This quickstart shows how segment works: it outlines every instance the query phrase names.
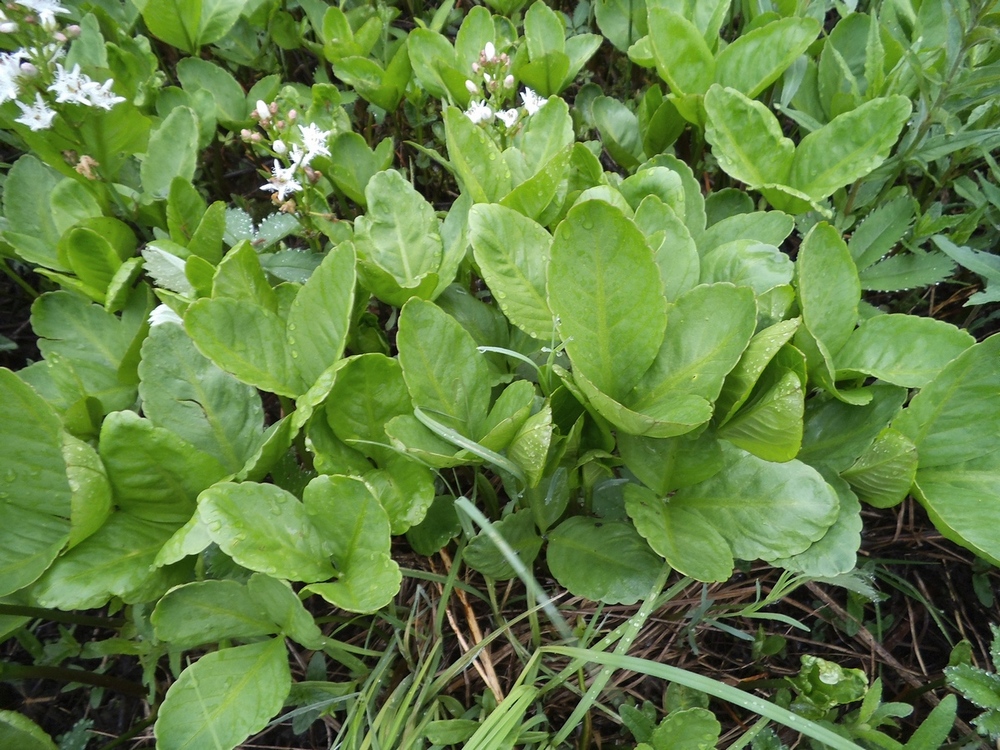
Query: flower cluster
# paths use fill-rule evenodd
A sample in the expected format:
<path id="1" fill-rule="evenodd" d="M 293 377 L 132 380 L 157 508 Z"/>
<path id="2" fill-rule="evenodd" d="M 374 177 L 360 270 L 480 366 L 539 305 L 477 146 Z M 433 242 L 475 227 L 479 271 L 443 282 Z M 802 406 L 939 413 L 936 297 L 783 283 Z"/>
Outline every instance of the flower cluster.
<path id="1" fill-rule="evenodd" d="M 53 0 L 15 0 L 0 11 L 0 34 L 23 35 L 30 40 L 27 45 L 12 52 L 0 53 L 0 104 L 14 100 L 22 115 L 14 120 L 36 131 L 50 129 L 58 111 L 51 104 L 71 104 L 110 110 L 126 98 L 114 95 L 112 78 L 100 84 L 82 72 L 78 64 L 68 71 L 59 61 L 65 56 L 64 43 L 80 34 L 80 27 L 73 24 L 61 30 L 55 16 L 67 14 L 68 10 Z M 53 103 L 43 93 L 56 95 Z"/>
<path id="2" fill-rule="evenodd" d="M 284 119 L 277 119 L 278 106 L 275 101 L 269 105 L 259 99 L 251 116 L 258 121 L 267 136 L 245 129 L 240 133 L 244 141 L 268 146 L 274 158 L 270 178 L 260 189 L 272 193 L 275 203 L 284 203 L 292 194 L 303 190 L 303 178 L 313 185 L 322 177 L 322 173 L 312 168 L 311 163 L 318 156 L 331 156 L 328 143 L 331 132 L 322 129 L 314 123 L 292 127 L 299 115 L 295 109 L 289 111 Z M 288 161 L 287 167 L 282 161 Z"/>
<path id="3" fill-rule="evenodd" d="M 482 75 L 483 81 L 481 85 L 471 80 L 466 81 L 466 87 L 473 96 L 480 96 L 486 90 L 486 97 L 474 99 L 465 113 L 474 124 L 489 124 L 496 118 L 504 125 L 507 131 L 512 130 L 521 119 L 522 112 L 516 107 L 506 107 L 507 100 L 515 94 L 515 79 L 508 71 L 510 67 L 510 60 L 508 55 L 504 53 L 498 54 L 493 42 L 487 42 L 478 59 L 472 66 L 474 72 Z M 535 113 L 547 100 L 527 88 L 521 94 L 524 115 L 530 116 Z"/>

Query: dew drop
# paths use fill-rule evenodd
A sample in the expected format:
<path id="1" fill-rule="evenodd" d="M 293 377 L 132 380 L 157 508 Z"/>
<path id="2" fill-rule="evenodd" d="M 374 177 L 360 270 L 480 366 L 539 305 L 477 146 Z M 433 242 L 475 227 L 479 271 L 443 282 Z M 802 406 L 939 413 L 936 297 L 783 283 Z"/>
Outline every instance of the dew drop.
<path id="1" fill-rule="evenodd" d="M 222 526 L 222 521 L 214 520 L 208 523 L 208 527 L 210 531 L 217 532 L 221 530 Z"/>
<path id="2" fill-rule="evenodd" d="M 12 469 L 8 469 L 4 476 L 5 481 L 9 483 L 13 483 L 17 478 L 16 472 Z"/>
<path id="3" fill-rule="evenodd" d="M 296 325 L 293 323 L 289 323 L 287 327 L 289 331 L 293 331 L 296 330 Z"/>
<path id="4" fill-rule="evenodd" d="M 582 223 L 582 227 L 586 230 L 590 230 L 593 229 L 593 221 L 589 219 L 585 219 Z"/>
<path id="5" fill-rule="evenodd" d="M 9 497 L 9 493 L 5 492 L 0 492 L 0 500 L 4 500 L 8 498 Z"/>
<path id="6" fill-rule="evenodd" d="M 296 345 L 296 341 L 294 337 L 289 337 L 288 340 L 288 344 L 292 346 Z"/>
<path id="7" fill-rule="evenodd" d="M 299 354 L 297 351 L 293 351 L 292 350 L 291 355 L 293 359 L 297 359 L 299 355 Z"/>

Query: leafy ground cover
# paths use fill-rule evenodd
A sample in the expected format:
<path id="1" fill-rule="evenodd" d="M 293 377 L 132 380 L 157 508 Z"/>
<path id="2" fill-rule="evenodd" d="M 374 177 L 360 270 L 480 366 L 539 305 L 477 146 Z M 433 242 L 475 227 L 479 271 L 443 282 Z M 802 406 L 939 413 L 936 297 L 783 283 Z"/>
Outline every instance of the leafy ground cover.
<path id="1" fill-rule="evenodd" d="M 8 166 L 3 183 L 4 352 L 0 380 L 0 612 L 5 692 L 0 738 L 13 747 L 265 747 L 784 747 L 971 748 L 1000 737 L 994 566 L 1000 562 L 1000 372 L 996 365 L 997 132 L 995 3 L 673 2 L 371 4 L 240 0 L 205 3 L 23 0 L 6 6 L 0 28 L 0 120 Z"/>

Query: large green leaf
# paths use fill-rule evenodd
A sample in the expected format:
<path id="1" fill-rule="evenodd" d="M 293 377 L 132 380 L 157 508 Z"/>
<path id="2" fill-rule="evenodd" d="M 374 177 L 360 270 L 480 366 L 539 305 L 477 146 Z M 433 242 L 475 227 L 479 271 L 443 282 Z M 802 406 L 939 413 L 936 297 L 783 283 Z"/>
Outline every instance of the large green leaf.
<path id="1" fill-rule="evenodd" d="M 698 284 L 700 273 L 700 260 L 695 242 L 683 220 L 674 210 L 655 195 L 649 195 L 642 200 L 635 212 L 634 221 L 653 246 L 659 238 L 659 243 L 654 252 L 654 259 L 659 269 L 666 299 L 672 302 Z"/>
<path id="2" fill-rule="evenodd" d="M 905 499 L 914 481 L 918 463 L 917 449 L 911 441 L 896 430 L 887 428 L 876 439 L 841 476 L 848 482 L 861 499 L 876 507 L 892 507 Z"/>
<path id="3" fill-rule="evenodd" d="M 737 364 L 726 378 L 716 403 L 717 418 L 724 425 L 746 401 L 767 366 L 783 346 L 792 338 L 800 323 L 800 319 L 795 318 L 780 322 L 755 334 L 747 346 Z"/>
<path id="4" fill-rule="evenodd" d="M 168 323 L 153 327 L 142 347 L 139 394 L 143 402 L 143 414 L 156 426 L 168 429 L 201 451 L 215 458 L 230 472 L 239 471 L 256 449 L 263 433 L 263 410 L 257 391 L 224 372 L 197 351 L 192 341 L 179 325 Z"/>
<path id="5" fill-rule="evenodd" d="M 573 207 L 556 231 L 552 247 L 547 282 L 550 309 L 559 317 L 559 330 L 574 366 L 608 396 L 620 400 L 633 388 L 655 359 L 666 329 L 666 304 L 658 271 L 652 253 L 639 229 L 616 208 L 601 201 L 589 201 Z"/>
<path id="6" fill-rule="evenodd" d="M 725 282 L 751 288 L 758 297 L 779 286 L 787 284 L 792 280 L 794 273 L 794 266 L 790 259 L 775 246 L 751 240 L 736 240 L 719 245 L 705 254 L 701 261 L 701 283 Z"/>
<path id="7" fill-rule="evenodd" d="M 26 717 L 14 711 L 1 710 L 0 715 L 0 746 L 25 750 L 57 750 L 57 747 L 48 734 Z"/>
<path id="8" fill-rule="evenodd" d="M 502 157 L 498 148 L 480 127 L 472 122 L 464 113 L 453 107 L 445 109 L 444 120 L 449 157 L 465 190 L 470 193 L 475 204 L 497 202 L 510 192 L 513 185 L 511 170 Z"/>
<path id="9" fill-rule="evenodd" d="M 306 511 L 322 537 L 325 551 L 331 554 L 341 573 L 339 580 L 307 587 L 307 591 L 318 594 L 331 603 L 353 612 L 372 612 L 388 604 L 398 591 L 401 579 L 398 566 L 390 557 L 390 524 L 387 514 L 366 484 L 359 479 L 342 476 L 318 476 L 310 482 L 303 495 Z"/>
<path id="10" fill-rule="evenodd" d="M 782 366 L 772 366 L 758 383 L 753 396 L 728 422 L 719 429 L 719 436 L 757 456 L 769 461 L 782 462 L 795 458 L 801 448 L 804 404 L 803 382 L 798 373 Z"/>
<path id="11" fill-rule="evenodd" d="M 704 94 L 715 78 L 715 60 L 702 34 L 695 25 L 678 13 L 661 5 L 649 7 L 648 14 L 649 38 L 658 73 L 670 86 L 672 92 L 678 95 L 691 94 Z"/>
<path id="12" fill-rule="evenodd" d="M 627 511 L 638 531 L 647 541 L 652 549 L 664 558 L 675 569 L 698 580 L 707 582 L 727 580 L 732 573 L 734 561 L 728 544 L 719 532 L 701 516 L 688 509 L 672 506 L 669 499 L 663 499 L 650 490 L 640 486 L 629 484 L 624 491 Z"/>
<path id="13" fill-rule="evenodd" d="M 158 640 L 168 642 L 177 647 L 186 649 L 202 644 L 237 638 L 250 638 L 273 634 L 278 630 L 262 607 L 253 600 L 245 584 L 232 580 L 208 580 L 189 583 L 171 590 L 158 602 L 150 618 Z"/>
<path id="14" fill-rule="evenodd" d="M 662 567 L 663 563 L 630 524 L 621 521 L 601 520 L 577 516 L 565 521 L 549 532 L 549 542 L 546 555 L 550 570 L 559 583 L 575 595 L 606 603 L 631 605 L 648 595 Z"/>
<path id="15" fill-rule="evenodd" d="M 494 523 L 493 528 L 517 555 L 523 565 L 530 569 L 542 546 L 542 540 L 536 529 L 531 510 L 519 510 Z M 465 561 L 469 566 L 494 580 L 508 580 L 516 576 L 516 572 L 503 553 L 492 540 L 489 534 L 482 531 L 470 541 L 465 550 Z"/>
<path id="16" fill-rule="evenodd" d="M 195 53 L 197 50 L 202 7 L 202 0 L 168 0 L 164 3 L 153 0 L 140 0 L 134 4 L 143 15 L 143 19 L 152 34 L 158 38 L 188 53 Z"/>
<path id="17" fill-rule="evenodd" d="M 9 170 L 2 199 L 7 226 L 3 230 L 4 239 L 11 244 L 22 259 L 60 271 L 69 271 L 68 265 L 57 256 L 57 245 L 60 237 L 50 205 L 50 196 L 58 180 L 57 174 L 30 153 L 19 158 Z"/>
<path id="18" fill-rule="evenodd" d="M 802 242 L 796 261 L 796 278 L 799 304 L 805 329 L 823 345 L 828 353 L 835 357 L 851 336 L 858 321 L 858 305 L 861 293 L 855 265 L 845 244 L 835 228 L 824 222 L 813 227 Z M 800 330 L 795 342 L 801 341 L 804 331 Z M 815 366 L 810 361 L 810 370 Z"/>
<path id="19" fill-rule="evenodd" d="M 848 484 L 829 470 L 824 470 L 822 474 L 839 498 L 839 512 L 836 520 L 823 537 L 798 555 L 773 561 L 775 565 L 811 576 L 834 577 L 854 570 L 857 565 L 857 552 L 860 547 L 862 526 L 861 505 Z"/>
<path id="20" fill-rule="evenodd" d="M 63 431 L 59 419 L 50 406 L 11 371 L 0 367 L 0 530 L 0 595 L 7 595 L 31 583 L 46 570 L 69 539 L 72 494 L 63 453 Z"/>
<path id="21" fill-rule="evenodd" d="M 399 361 L 381 354 L 373 353 L 350 358 L 341 370 L 326 402 L 326 414 L 330 425 L 337 437 L 349 444 L 353 441 L 361 441 L 356 446 L 361 452 L 385 460 L 391 455 L 391 449 L 372 444 L 389 445 L 384 426 L 394 417 L 412 413 L 412 403 Z"/>
<path id="22" fill-rule="evenodd" d="M 182 106 L 173 109 L 150 136 L 146 155 L 142 162 L 140 173 L 144 192 L 154 199 L 164 200 L 169 196 L 171 182 L 178 177 L 190 181 L 195 174 L 198 139 L 198 117 L 192 108 Z M 154 2 L 155 7 L 169 3 Z"/>
<path id="23" fill-rule="evenodd" d="M 470 238 L 476 261 L 500 308 L 513 323 L 536 339 L 548 340 L 552 337 L 553 321 L 546 297 L 546 272 L 552 238 L 546 230 L 534 221 L 509 208 L 494 204 L 474 206 L 470 212 Z"/>
<path id="24" fill-rule="evenodd" d="M 699 484 L 678 490 L 671 499 L 671 504 L 697 512 L 728 541 L 736 558 L 745 560 L 764 559 L 768 561 L 800 553 L 822 537 L 835 521 L 840 510 L 837 495 L 816 470 L 800 462 L 772 463 L 758 458 L 737 448 L 723 444 L 725 466 L 720 472 Z"/>
<path id="25" fill-rule="evenodd" d="M 199 493 L 227 475 L 227 469 L 213 456 L 202 451 L 165 428 L 161 428 L 129 411 L 111 413 L 103 422 L 100 436 L 99 451 L 107 471 L 115 503 L 128 513 L 147 520 L 168 523 L 183 523 L 193 514 Z"/>
<path id="26" fill-rule="evenodd" d="M 793 142 L 784 136 L 777 118 L 761 103 L 748 98 L 734 89 L 714 85 L 705 96 L 704 101 L 707 119 L 705 134 L 722 169 L 732 177 L 752 187 L 787 183 L 791 171 L 795 149 Z"/>
<path id="27" fill-rule="evenodd" d="M 485 359 L 478 351 L 474 340 L 456 320 L 432 303 L 412 299 L 401 311 L 397 341 L 400 365 L 414 404 L 427 412 L 436 420 L 468 437 L 475 438 L 486 417 L 490 398 L 489 386 L 490 378 Z"/>
<path id="28" fill-rule="evenodd" d="M 206 526 L 213 541 L 237 563 L 247 568 L 290 580 L 310 582 L 329 579 L 336 575 L 329 561 L 329 553 L 323 536 L 313 525 L 302 503 L 288 492 L 276 486 L 248 482 L 243 484 L 219 483 L 203 492 L 199 498 L 198 515 Z"/>
<path id="29" fill-rule="evenodd" d="M 791 17 L 778 20 L 753 29 L 742 35 L 720 52 L 716 60 L 716 81 L 723 86 L 732 88 L 753 99 L 777 79 L 815 40 L 821 29 L 820 25 L 815 19 Z"/>
<path id="30" fill-rule="evenodd" d="M 354 302 L 355 272 L 355 254 L 351 243 L 342 243 L 331 250 L 296 295 L 288 314 L 287 325 L 287 342 L 290 355 L 303 383 L 310 386 L 343 355 Z"/>
<path id="31" fill-rule="evenodd" d="M 66 547 L 71 548 L 95 532 L 108 518 L 112 510 L 112 493 L 106 469 L 99 455 L 90 444 L 64 433 L 63 455 L 66 463 L 67 477 L 72 492 L 71 507 L 71 533 Z"/>
<path id="32" fill-rule="evenodd" d="M 950 363 L 910 401 L 908 406 L 893 423 L 894 427 L 913 441 L 917 447 L 920 470 L 956 464 L 985 456 L 1000 449 L 1000 377 L 1000 369 L 996 365 L 1000 344 L 1000 336 L 994 336 L 968 349 Z"/>
<path id="33" fill-rule="evenodd" d="M 835 358 L 839 377 L 841 372 L 849 376 L 856 373 L 872 376 L 884 381 L 905 387 L 918 388 L 925 386 L 952 360 L 975 343 L 975 339 L 968 333 L 946 322 L 912 315 L 890 314 L 876 316 L 865 321 L 850 337 Z"/>
<path id="34" fill-rule="evenodd" d="M 674 489 L 699 483 L 710 477 L 725 465 L 718 439 L 712 430 L 706 430 L 695 436 L 685 435 L 673 438 L 658 439 L 619 433 L 617 437 L 618 449 L 625 466 L 642 482 L 660 496 L 664 496 Z"/>
<path id="35" fill-rule="evenodd" d="M 434 480 L 436 475 L 426 466 L 401 455 L 395 454 L 384 461 L 381 468 L 367 472 L 363 478 L 386 512 L 393 534 L 404 534 L 411 526 L 422 521 L 435 496 Z"/>
<path id="36" fill-rule="evenodd" d="M 230 373 L 243 382 L 280 395 L 295 397 L 306 390 L 295 368 L 285 340 L 286 330 L 284 321 L 274 313 L 245 300 L 226 298 L 205 299 L 197 301 L 189 307 L 185 315 L 185 327 L 198 349 L 222 369 Z"/>
<path id="37" fill-rule="evenodd" d="M 231 750 L 250 735 L 263 729 L 271 718 L 280 711 L 291 688 L 291 676 L 283 637 L 220 650 L 204 656 L 186 669 L 170 687 L 160 707 L 154 729 L 158 750 L 197 750 L 201 748 L 216 750 Z"/>
<path id="38" fill-rule="evenodd" d="M 794 217 L 779 211 L 756 211 L 726 217 L 710 225 L 698 239 L 698 246 L 702 254 L 706 254 L 720 245 L 740 239 L 746 239 L 778 247 L 790 235 L 794 227 Z"/>
<path id="39" fill-rule="evenodd" d="M 34 597 L 41 606 L 63 609 L 91 609 L 104 606 L 112 597 L 119 597 L 127 603 L 147 602 L 158 598 L 173 584 L 179 582 L 168 568 L 155 569 L 151 567 L 159 550 L 177 528 L 177 524 L 163 524 L 141 519 L 124 512 L 114 512 L 99 530 L 58 559 L 33 588 Z"/>
<path id="40" fill-rule="evenodd" d="M 366 264 L 374 264 L 390 276 L 402 290 L 417 288 L 427 275 L 437 271 L 441 263 L 443 250 L 438 221 L 433 208 L 400 173 L 394 170 L 386 170 L 377 173 L 370 179 L 365 190 L 368 207 L 367 215 L 356 220 L 356 241 L 360 258 L 363 281 Z"/>
<path id="41" fill-rule="evenodd" d="M 625 400 L 629 407 L 638 411 L 646 411 L 655 404 L 663 401 L 667 394 L 687 394 L 699 396 L 713 403 L 719 394 L 726 376 L 739 360 L 753 333 L 756 321 L 756 306 L 753 292 L 749 289 L 728 284 L 699 285 L 678 299 L 669 309 L 666 333 L 656 358 Z"/>
<path id="42" fill-rule="evenodd" d="M 311 650 L 320 650 L 325 645 L 326 639 L 309 612 L 304 606 L 296 593 L 288 583 L 260 573 L 254 573 L 247 583 L 250 596 L 263 610 L 269 619 L 279 627 L 283 634 Z"/>
<path id="43" fill-rule="evenodd" d="M 870 173 L 884 161 L 910 115 L 911 105 L 907 97 L 897 95 L 873 100 L 839 116 L 822 128 L 807 135 L 796 148 L 787 184 L 817 200 L 830 195 L 838 188 L 848 184 Z"/>

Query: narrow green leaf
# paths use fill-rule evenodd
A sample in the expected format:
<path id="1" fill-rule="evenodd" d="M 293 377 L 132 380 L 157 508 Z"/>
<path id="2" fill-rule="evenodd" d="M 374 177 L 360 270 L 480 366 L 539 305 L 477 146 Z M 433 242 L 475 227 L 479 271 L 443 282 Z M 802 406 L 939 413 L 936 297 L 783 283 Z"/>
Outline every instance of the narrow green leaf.
<path id="1" fill-rule="evenodd" d="M 768 86 L 775 82 L 794 61 L 808 49 L 821 30 L 820 24 L 813 18 L 790 17 L 777 20 L 755 28 L 743 34 L 721 51 L 716 59 L 715 80 L 723 86 L 732 88 L 754 99 Z"/>
<path id="2" fill-rule="evenodd" d="M 649 8 L 648 13 L 649 38 L 658 73 L 675 94 L 704 94 L 715 79 L 715 59 L 700 31 L 687 19 L 670 9 L 658 5 Z"/>

